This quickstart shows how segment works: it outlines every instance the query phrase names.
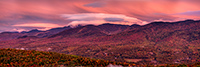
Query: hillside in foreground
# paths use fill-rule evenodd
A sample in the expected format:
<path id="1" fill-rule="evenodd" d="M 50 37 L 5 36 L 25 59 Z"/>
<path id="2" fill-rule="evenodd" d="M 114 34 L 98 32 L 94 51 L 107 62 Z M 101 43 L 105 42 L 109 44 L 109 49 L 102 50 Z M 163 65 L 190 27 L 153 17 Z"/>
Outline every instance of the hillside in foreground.
<path id="1" fill-rule="evenodd" d="M 114 62 L 105 60 L 95 59 L 88 58 L 74 55 L 63 54 L 54 52 L 47 52 L 31 50 L 25 50 L 7 49 L 0 49 L 0 67 L 33 67 L 43 66 L 46 67 L 58 67 L 63 66 L 61 67 L 76 66 L 88 66 L 90 67 L 95 66 L 99 66 L 103 67 L 108 66 L 141 66 L 145 67 L 150 66 L 156 66 L 154 65 L 137 65 L 133 63 L 119 62 Z M 180 64 L 176 65 L 168 64 L 157 65 L 158 67 L 167 66 L 183 67 L 200 66 L 200 63 L 196 63 L 191 65 Z"/>
<path id="2" fill-rule="evenodd" d="M 13 67 L 13 66 L 15 67 L 24 66 L 22 67 L 26 66 L 24 67 L 31 66 L 49 66 L 47 67 L 52 66 L 106 66 L 110 64 L 119 65 L 127 66 L 130 65 L 136 65 L 134 64 L 125 63 L 119 62 L 113 62 L 104 60 L 96 59 L 92 59 L 84 57 L 72 55 L 62 54 L 57 53 L 53 52 L 46 52 L 31 50 L 24 50 L 8 49 L 0 49 L 0 67 L 7 67 L 5 66 L 11 67 L 9 66 Z"/>

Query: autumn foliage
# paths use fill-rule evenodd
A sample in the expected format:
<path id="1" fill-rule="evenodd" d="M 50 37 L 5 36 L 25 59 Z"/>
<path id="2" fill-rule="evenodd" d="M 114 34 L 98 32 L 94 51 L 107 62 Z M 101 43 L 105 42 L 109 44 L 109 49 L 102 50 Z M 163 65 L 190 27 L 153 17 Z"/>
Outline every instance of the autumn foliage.
<path id="1" fill-rule="evenodd" d="M 126 62 L 144 65 L 152 65 L 173 64 L 177 64 L 175 65 L 184 64 L 189 64 L 191 65 L 200 61 L 200 26 L 200 21 L 188 20 L 184 20 L 186 21 L 170 22 L 153 22 L 149 24 L 141 26 L 131 26 L 115 25 L 111 25 L 109 24 L 96 26 L 94 25 L 89 25 L 65 30 L 49 37 L 42 38 L 38 38 L 28 37 L 11 40 L 5 41 L 0 41 L 0 48 L 4 48 L 23 49 L 27 50 L 48 51 L 62 53 L 80 56 L 93 58 L 97 59 L 101 59 L 118 62 Z"/>
<path id="2" fill-rule="evenodd" d="M 136 64 L 123 63 L 121 62 L 113 62 L 104 60 L 96 59 L 92 59 L 79 56 L 63 54 L 61 54 L 53 52 L 46 52 L 31 50 L 24 50 L 8 49 L 0 49 L 0 67 L 14 67 L 12 66 L 17 67 L 21 66 L 25 67 L 30 66 L 36 67 L 34 66 L 43 66 L 47 67 L 52 66 L 106 66 L 110 64 L 114 64 L 121 65 L 125 66 L 132 65 L 132 66 Z"/>

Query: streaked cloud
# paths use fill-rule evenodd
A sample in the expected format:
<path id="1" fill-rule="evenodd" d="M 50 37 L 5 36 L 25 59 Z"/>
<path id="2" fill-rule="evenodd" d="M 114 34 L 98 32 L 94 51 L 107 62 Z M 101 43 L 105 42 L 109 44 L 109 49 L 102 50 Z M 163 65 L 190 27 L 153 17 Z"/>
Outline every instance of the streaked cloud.
<path id="1" fill-rule="evenodd" d="M 15 28 L 11 30 L 14 31 L 21 32 L 24 31 L 28 31 L 25 29 L 19 29 Z"/>
<path id="2" fill-rule="evenodd" d="M 14 26 L 13 25 L 25 24 L 35 22 L 44 23 L 48 23 L 60 25 L 75 24 L 91 24 L 110 23 L 127 24 L 127 25 L 136 23 L 137 20 L 137 24 L 144 24 L 147 22 L 158 21 L 172 21 L 190 19 L 196 19 L 194 20 L 200 19 L 199 10 L 200 12 L 200 0 L 1 0 L 0 3 L 0 30 L 3 31 L 9 31 L 14 29 L 16 30 L 20 29 L 23 30 L 36 29 L 32 27 L 26 28 L 25 28 Z M 60 14 L 68 14 L 68 17 L 62 18 L 64 17 L 60 17 Z M 38 30 L 42 27 L 37 27 Z M 100 16 L 107 16 L 105 17 L 98 17 Z M 100 15 L 101 13 L 105 15 Z M 132 18 L 133 19 L 128 19 L 128 18 Z M 67 20 L 63 19 L 67 18 Z M 143 23 L 143 21 L 147 21 L 145 22 Z M 116 17 L 119 16 L 121 17 Z M 122 17 L 124 16 L 125 18 Z"/>
<path id="3" fill-rule="evenodd" d="M 178 13 L 173 14 L 171 15 L 177 17 L 187 19 L 200 20 L 200 11 L 199 10 L 197 11 L 189 11 Z"/>
<path id="4" fill-rule="evenodd" d="M 49 23 L 27 23 L 23 24 L 17 24 L 12 26 L 18 27 L 13 29 L 15 31 L 20 31 L 18 32 L 25 31 L 30 28 L 34 29 L 35 28 L 41 30 L 47 30 L 52 28 L 61 27 L 65 26 L 66 25 L 61 25 Z"/>
<path id="5" fill-rule="evenodd" d="M 96 2 L 92 3 L 86 4 L 83 6 L 90 7 L 102 7 L 106 5 L 105 3 L 101 2 Z"/>
<path id="6" fill-rule="evenodd" d="M 181 13 L 174 14 L 177 15 L 183 15 L 196 16 L 200 16 L 200 10 L 198 11 L 189 11 Z"/>
<path id="7" fill-rule="evenodd" d="M 114 22 L 123 22 L 125 20 L 121 18 L 104 18 L 105 21 Z"/>
<path id="8" fill-rule="evenodd" d="M 63 27 L 61 26 L 56 24 L 48 23 L 27 23 L 23 24 L 17 24 L 12 26 L 26 27 Z"/>
<path id="9" fill-rule="evenodd" d="M 0 18 L 0 30 L 9 31 L 19 31 L 19 32 L 23 30 L 24 31 L 33 30 L 31 29 L 47 30 L 51 28 L 62 27 L 68 24 L 71 21 L 64 20 L 64 18 L 62 18 L 58 15 L 51 15 L 41 14 L 33 13 L 35 14 L 31 13 L 26 13 L 22 14 L 15 14 L 7 16 L 5 16 L 2 18 Z M 40 23 L 37 26 L 36 25 L 36 23 Z M 57 25 L 52 25 L 52 24 L 56 24 Z M 40 25 L 44 25 L 43 27 Z M 50 23 L 50 27 L 49 25 Z M 33 26 L 34 24 L 35 26 Z"/>
<path id="10" fill-rule="evenodd" d="M 113 14 L 97 13 L 82 13 L 78 14 L 64 14 L 61 16 L 67 19 L 65 20 L 71 20 L 72 22 L 67 25 L 75 26 L 79 24 L 85 25 L 88 24 L 92 24 L 96 25 L 105 23 L 120 24 L 130 25 L 134 24 L 138 24 L 143 25 L 148 23 L 148 22 L 140 20 L 136 18 L 127 16 L 122 14 Z"/>

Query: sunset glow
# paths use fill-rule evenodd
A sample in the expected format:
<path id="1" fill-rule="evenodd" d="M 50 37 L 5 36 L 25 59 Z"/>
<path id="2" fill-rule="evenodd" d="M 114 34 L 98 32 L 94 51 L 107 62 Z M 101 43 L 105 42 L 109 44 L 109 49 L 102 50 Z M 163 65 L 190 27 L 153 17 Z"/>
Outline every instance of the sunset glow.
<path id="1" fill-rule="evenodd" d="M 4 0 L 0 1 L 0 8 L 1 6 L 0 13 L 0 29 L 2 31 L 7 31 L 3 28 L 8 27 L 12 27 L 6 30 L 8 30 L 14 29 L 16 25 L 30 23 L 39 22 L 46 23 L 50 23 L 59 25 L 63 26 L 65 25 L 69 25 L 73 23 L 79 24 L 78 20 L 74 20 L 74 16 L 75 17 L 82 21 L 81 22 L 80 24 L 82 23 L 87 24 L 91 24 L 86 22 L 80 19 L 84 19 L 83 14 L 85 18 L 93 19 L 92 18 L 98 17 L 98 20 L 94 19 L 90 21 L 93 24 L 109 23 L 111 22 L 104 22 L 103 18 L 109 17 L 113 18 L 121 18 L 121 19 L 129 21 L 129 23 L 125 23 L 129 25 L 133 24 L 137 24 L 144 25 L 144 24 L 159 20 L 166 21 L 176 21 L 190 19 L 199 20 L 200 18 L 200 7 L 199 0 L 83 0 L 50 0 L 52 1 L 44 0 L 36 0 L 38 1 L 32 0 Z M 112 22 L 112 23 L 123 24 L 124 24 L 124 22 Z M 49 26 L 47 26 L 42 24 L 38 26 L 47 27 Z M 68 19 L 64 17 L 60 15 L 67 15 Z M 132 18 L 133 19 L 128 19 L 128 18 Z M 101 21 L 100 23 L 98 22 Z M 57 27 L 56 25 L 54 26 Z"/>
<path id="2" fill-rule="evenodd" d="M 0 0 L 0 67 L 78 67 L 127 67 L 155 67 L 196 67 L 200 66 L 200 0 Z"/>

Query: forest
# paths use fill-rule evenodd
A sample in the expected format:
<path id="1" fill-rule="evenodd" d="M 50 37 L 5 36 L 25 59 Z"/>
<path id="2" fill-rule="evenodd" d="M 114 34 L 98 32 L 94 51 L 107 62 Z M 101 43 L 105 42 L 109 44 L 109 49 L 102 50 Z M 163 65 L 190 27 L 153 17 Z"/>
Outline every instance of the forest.
<path id="1" fill-rule="evenodd" d="M 134 66 L 136 65 L 132 63 L 120 62 L 114 62 L 105 60 L 97 59 L 92 59 L 84 57 L 74 55 L 70 55 L 58 53 L 52 52 L 46 52 L 31 50 L 24 50 L 8 49 L 0 49 L 0 67 L 19 67 L 23 66 L 21 67 L 34 66 L 32 67 L 39 66 L 51 67 L 58 66 L 106 66 L 110 64 L 117 65 L 130 66 Z"/>

